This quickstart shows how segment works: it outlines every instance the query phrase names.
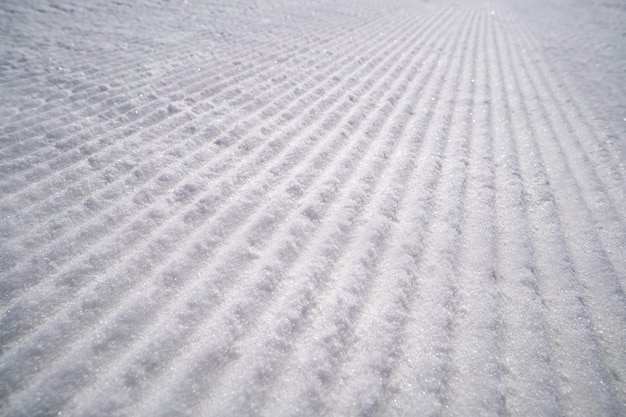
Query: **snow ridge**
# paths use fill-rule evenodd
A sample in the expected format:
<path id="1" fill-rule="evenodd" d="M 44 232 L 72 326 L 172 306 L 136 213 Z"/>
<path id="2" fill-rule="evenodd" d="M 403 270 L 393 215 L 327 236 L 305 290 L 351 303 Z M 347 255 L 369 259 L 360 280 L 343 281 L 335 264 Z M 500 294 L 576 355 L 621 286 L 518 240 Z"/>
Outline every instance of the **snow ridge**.
<path id="1" fill-rule="evenodd" d="M 626 175 L 623 115 L 591 93 L 577 70 L 567 74 L 549 52 L 563 41 L 562 32 L 543 32 L 515 2 L 362 2 L 319 0 L 312 2 L 206 2 L 193 6 L 156 1 L 105 4 L 4 2 L 0 7 L 0 30 L 9 41 L 0 47 L 0 81 L 5 98 L 0 122 L 0 416 L 148 416 L 443 415 L 626 415 Z M 555 13 L 548 1 L 533 5 Z"/>

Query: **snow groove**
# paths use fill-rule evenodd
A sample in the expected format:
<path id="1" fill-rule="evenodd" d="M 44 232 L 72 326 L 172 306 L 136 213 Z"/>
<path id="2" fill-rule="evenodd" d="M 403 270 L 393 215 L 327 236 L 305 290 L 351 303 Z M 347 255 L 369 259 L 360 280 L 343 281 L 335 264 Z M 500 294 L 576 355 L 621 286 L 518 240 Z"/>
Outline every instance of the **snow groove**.
<path id="1" fill-rule="evenodd" d="M 622 186 L 623 178 L 618 173 L 618 167 L 604 159 L 595 159 L 592 164 L 590 159 L 597 155 L 592 148 L 583 149 L 582 136 L 577 133 L 580 129 L 574 128 L 574 121 L 578 118 L 568 117 L 561 106 L 554 106 L 561 101 L 555 95 L 554 81 L 549 81 L 541 72 L 536 70 L 528 73 L 530 77 L 536 72 L 540 83 L 539 88 L 534 81 L 530 81 L 536 95 L 541 101 L 544 114 L 553 115 L 550 124 L 552 129 L 559 144 L 557 155 L 562 154 L 570 176 L 575 179 L 579 192 L 585 201 L 586 209 L 591 216 L 604 249 L 609 257 L 618 277 L 622 277 L 622 289 L 626 278 L 625 257 L 620 255 L 622 245 L 626 240 L 626 225 L 624 221 L 626 214 L 626 189 Z M 601 176 L 598 169 L 609 168 Z M 542 91 L 550 93 L 548 97 L 541 96 Z M 575 143 L 562 143 L 569 139 Z M 520 36 L 522 42 L 526 37 Z M 529 68 L 526 63 L 525 68 Z"/>
<path id="2" fill-rule="evenodd" d="M 189 78 L 185 78 L 185 85 L 190 89 L 196 91 L 193 95 L 188 94 L 185 101 L 192 103 L 189 110 L 182 113 L 183 107 L 179 108 L 175 105 L 168 106 L 164 105 L 151 104 L 146 106 L 150 109 L 154 108 L 156 110 L 137 120 L 133 120 L 134 124 L 140 126 L 140 124 L 142 129 L 148 127 L 144 119 L 157 116 L 160 117 L 168 113 L 172 113 L 173 119 L 182 119 L 181 122 L 188 121 L 181 127 L 174 125 L 174 128 L 183 129 L 189 122 L 190 113 L 194 113 L 196 107 L 202 106 L 202 102 L 197 103 L 194 96 L 201 97 L 201 101 L 215 101 L 216 106 L 212 105 L 208 108 L 215 112 L 210 116 L 221 115 L 224 111 L 222 107 L 232 110 L 236 110 L 236 107 L 226 105 L 224 99 L 220 97 L 219 93 L 233 95 L 233 97 L 228 97 L 232 100 L 242 89 L 242 85 L 245 85 L 246 77 L 236 70 L 232 70 L 231 78 L 214 85 L 205 86 L 206 80 L 201 84 L 189 82 Z M 94 163 L 100 169 L 104 169 L 114 161 L 118 162 L 119 155 L 125 152 L 127 147 L 135 148 L 140 147 L 145 147 L 147 144 L 145 135 L 147 134 L 144 130 L 140 136 L 131 134 L 138 129 L 132 128 L 126 133 L 131 133 L 130 136 L 133 140 L 123 141 L 122 143 L 104 142 L 100 137 L 100 145 L 105 144 L 116 145 L 115 148 L 120 150 L 111 154 L 111 150 L 108 146 L 100 147 L 93 154 L 94 148 L 84 144 L 82 145 L 87 150 L 85 156 L 89 157 L 87 161 L 93 167 Z M 275 101 L 278 91 L 274 82 L 264 82 L 272 77 L 272 73 L 266 74 L 262 67 L 255 67 L 255 69 L 245 73 L 250 79 L 254 76 L 253 81 L 259 93 L 263 92 L 263 88 L 259 88 L 259 86 L 272 85 L 273 89 L 271 96 Z M 276 73 L 273 75 L 280 75 L 279 79 L 281 82 L 287 79 L 288 71 L 287 73 L 279 66 L 275 64 L 279 63 L 275 59 L 277 55 L 267 58 L 268 64 L 266 68 Z M 52 206 L 42 208 L 43 213 L 34 213 L 31 217 L 39 218 L 47 212 L 55 212 L 59 207 Z M 303 61 L 312 59 L 310 51 L 305 50 L 300 53 L 302 57 L 298 58 Z M 214 127 L 219 131 L 225 130 L 230 123 L 221 123 Z M 77 173 L 67 174 L 70 178 L 83 179 L 79 175 L 84 171 L 78 171 Z M 157 123 L 155 130 L 158 126 L 159 135 L 165 133 L 162 125 Z M 249 94 L 248 101 L 253 100 L 262 102 L 260 97 L 255 97 Z M 228 87 L 230 83 L 234 85 L 230 90 L 218 87 L 221 83 Z M 49 186 L 44 187 L 47 193 L 53 194 L 54 188 Z M 29 187 L 37 183 L 33 178 L 29 178 Z M 111 173 L 106 178 L 107 183 L 111 183 L 113 180 Z M 57 186 L 67 188 L 67 179 Z M 141 107 L 134 111 L 144 113 L 147 109 Z M 162 95 L 167 94 L 167 90 L 160 89 L 158 94 Z M 22 211 L 25 206 L 25 202 L 20 202 L 19 206 Z M 297 58 L 290 58 L 289 62 L 294 61 L 293 64 L 298 63 Z M 90 182 L 98 184 L 96 175 L 91 175 L 95 178 Z M 318 52 L 323 59 L 325 54 L 321 49 Z M 220 80 L 224 80 L 224 75 L 222 74 L 215 79 Z M 84 157 L 77 160 L 85 165 Z M 63 200 L 64 207 L 67 207 L 69 202 Z M 307 74 L 298 74 L 302 80 Z M 107 158 L 102 158 L 97 155 L 106 154 Z M 333 60 L 326 57 L 327 64 Z M 247 102 L 242 102 L 238 105 L 242 107 Z M 167 116 L 168 122 L 173 124 L 169 116 Z M 71 148 L 64 148 L 65 154 Z M 180 112 L 182 112 L 178 117 L 174 114 Z M 80 195 L 73 198 L 84 197 L 84 195 Z M 288 62 L 283 58 L 280 62 Z M 39 196 L 47 194 L 35 193 Z M 205 95 L 204 91 L 212 93 Z M 167 106 L 167 112 L 162 109 Z M 208 109 L 200 107 L 205 111 Z M 77 144 L 81 142 L 73 141 Z M 90 167 L 85 167 L 82 169 L 87 169 Z M 183 83 L 179 80 L 178 84 Z M 28 205 L 32 204 L 33 202 L 28 203 Z M 94 128 L 93 124 L 90 128 Z M 178 92 L 179 96 L 182 93 Z M 246 110 L 251 110 L 247 107 Z M 93 188 L 93 185 L 88 188 Z M 194 133 L 192 129 L 191 133 Z M 231 93 L 226 92 L 231 91 Z"/>
<path id="3" fill-rule="evenodd" d="M 565 161 L 559 161 L 558 157 L 565 158 L 558 148 L 558 136 L 551 121 L 554 114 L 538 110 L 532 111 L 533 106 L 540 109 L 542 105 L 532 100 L 532 94 L 537 94 L 524 63 L 516 65 L 514 56 L 509 55 L 510 70 L 515 76 L 515 81 L 526 120 L 532 151 L 521 154 L 536 156 L 528 170 L 534 187 L 528 186 L 530 199 L 527 205 L 531 211 L 535 205 L 557 204 L 554 222 L 561 225 L 560 229 L 570 232 L 563 239 L 564 251 L 572 258 L 570 266 L 577 278 L 583 282 L 583 290 L 578 296 L 579 302 L 586 306 L 593 338 L 600 347 L 598 356 L 588 363 L 599 382 L 587 381 L 587 392 L 583 394 L 595 399 L 598 405 L 604 407 L 598 411 L 588 410 L 605 415 L 620 415 L 624 412 L 622 398 L 618 400 L 618 392 L 624 392 L 621 381 L 615 376 L 623 373 L 626 358 L 623 348 L 626 338 L 625 328 L 619 323 L 626 324 L 626 299 L 618 276 L 609 259 L 593 227 L 588 205 L 584 201 L 584 193 L 576 183 L 576 179 Z M 551 188 L 551 197 L 546 199 L 546 192 L 540 189 L 551 184 L 561 184 L 558 188 Z M 534 202 L 533 189 L 538 188 L 539 202 Z M 611 310 L 607 311 L 605 302 L 611 300 Z M 543 132 L 542 140 L 537 140 L 539 130 Z M 542 249 L 536 253 L 545 253 L 546 249 Z M 521 87 L 524 80 L 527 88 Z M 523 70 L 519 75 L 516 68 Z M 586 406 L 593 404 L 588 400 Z M 606 223 L 611 220 L 607 215 Z"/>
<path id="4" fill-rule="evenodd" d="M 154 202 L 154 197 L 160 194 L 163 194 L 178 183 L 180 181 L 174 181 L 170 180 L 168 181 L 162 181 L 163 191 L 161 191 L 157 188 L 150 188 L 147 190 L 140 191 L 132 197 L 132 203 L 128 202 L 131 208 L 133 203 L 140 203 L 140 205 L 144 205 L 142 199 L 148 199 L 148 202 Z M 140 172 L 140 181 L 133 182 L 133 186 L 140 185 L 142 180 L 146 177 L 149 179 L 151 171 L 155 173 L 154 176 L 158 173 L 153 165 L 148 167 L 149 168 L 143 169 L 139 168 L 136 170 Z M 183 164 L 182 171 L 186 172 L 195 165 L 202 167 L 201 163 L 205 163 L 208 156 L 203 159 L 199 159 L 202 154 L 197 153 L 193 155 L 193 161 L 194 165 L 190 165 L 189 163 Z M 111 215 L 112 217 L 117 212 L 121 211 L 125 213 L 130 211 L 130 208 L 127 208 L 117 205 Z M 194 193 L 198 193 L 203 190 L 201 185 L 187 184 L 186 187 L 192 187 Z M 252 145 L 251 145 L 243 148 L 238 150 L 246 152 L 251 151 Z M 95 209 L 89 210 L 89 213 L 96 211 L 103 205 L 99 204 Z M 211 170 L 206 170 L 204 176 L 210 174 L 214 175 Z M 202 142 L 198 141 L 193 145 L 201 146 Z M 69 243 L 65 243 L 58 246 L 62 247 L 66 247 Z M 178 152 L 175 155 L 179 157 L 184 155 Z M 177 176 L 181 181 L 186 177 Z M 176 199 L 179 200 L 181 199 L 177 194 Z M 76 240 L 76 237 L 71 237 L 71 240 Z M 212 170 L 218 170 L 220 168 L 217 167 Z M 94 238 L 93 233 L 89 237 Z M 9 293 L 5 288 L 5 294 Z M 78 199 L 79 202 L 81 200 L 80 195 Z M 63 235 L 59 232 L 56 232 L 60 235 Z M 182 192 L 187 191 L 183 189 Z M 158 177 L 160 180 L 162 177 Z"/>
<path id="5" fill-rule="evenodd" d="M 9 0 L 0 5 L 0 81 L 4 102 L 0 112 L 0 416 L 225 416 L 626 415 L 626 171 L 621 108 L 592 93 L 582 67 L 562 76 L 562 62 L 583 62 L 563 33 L 528 19 L 545 10 L 545 21 L 558 21 L 554 1 L 486 1 L 317 0 L 174 2 L 154 0 L 83 3 L 70 1 L 42 2 Z M 592 81 L 612 80 L 610 73 L 600 73 Z"/>
<path id="6" fill-rule="evenodd" d="M 322 191 L 319 197 L 314 198 L 312 204 L 304 204 L 303 214 L 309 220 L 316 220 L 323 216 L 323 214 L 327 209 L 323 206 L 327 206 L 334 201 L 333 194 L 337 192 L 341 187 L 341 183 L 337 183 L 333 178 L 346 178 L 341 172 L 347 168 L 351 170 L 355 168 L 355 164 L 351 162 L 342 162 L 339 166 L 340 171 L 336 174 L 329 177 L 333 180 L 325 180 L 326 184 L 322 187 Z M 329 262 L 324 259 L 330 257 L 333 259 L 339 255 L 337 245 L 339 245 L 338 237 L 332 236 L 335 234 L 332 230 L 334 227 L 331 223 L 329 232 L 323 233 L 322 236 L 327 236 L 330 234 L 332 237 L 330 241 L 324 243 L 320 254 L 313 258 L 314 261 L 312 265 Z M 266 266 L 260 265 L 261 270 L 253 275 L 280 277 L 286 274 L 285 267 L 289 268 L 295 260 L 293 257 L 299 255 L 291 254 L 287 260 L 291 261 L 284 265 L 276 265 Z M 374 121 L 370 127 L 365 126 L 355 133 L 364 132 L 361 134 L 367 134 L 364 138 L 364 145 L 371 141 L 367 138 L 375 134 L 374 129 L 378 129 L 379 122 Z M 352 197 L 357 199 L 355 203 L 343 204 L 344 210 L 351 209 L 361 211 L 360 206 L 364 203 L 360 201 L 363 197 L 357 194 L 356 196 Z M 254 291 L 249 295 L 242 297 L 234 297 L 235 300 L 250 300 L 254 297 L 254 301 L 257 301 L 259 294 L 253 297 Z M 305 294 L 299 295 L 297 293 L 289 296 L 290 300 L 294 298 L 298 299 L 311 292 L 310 288 L 304 287 Z M 288 242 L 287 246 L 290 252 L 298 252 L 303 249 L 301 246 L 302 242 L 298 245 L 299 249 L 293 247 L 293 244 Z M 271 256 L 266 257 L 262 256 L 263 258 L 274 259 L 276 258 L 281 259 L 286 257 L 281 252 L 285 250 L 281 248 L 275 258 Z M 312 268 L 305 265 L 299 273 L 294 274 L 296 277 L 303 274 L 307 275 L 306 271 Z M 362 146 L 357 143 L 356 152 L 363 152 Z M 268 289 L 273 292 L 274 282 L 274 277 Z M 356 156 L 350 156 L 348 160 L 354 160 L 363 159 Z M 315 199 L 319 199 L 324 203 L 321 207 L 319 203 L 315 203 Z M 298 236 L 302 240 L 302 230 L 297 230 Z M 345 222 L 344 214 L 339 215 L 341 222 Z M 242 330 L 237 328 L 235 334 L 241 334 Z M 397 96 L 399 91 L 394 94 L 390 94 L 391 97 Z M 399 77 L 395 76 L 391 79 L 398 79 Z M 347 233 L 347 230 L 342 230 L 343 233 Z M 301 288 L 295 291 L 302 292 Z M 327 268 L 333 267 L 331 263 Z M 372 174 L 365 177 L 371 178 Z M 200 346 L 205 351 L 206 347 Z M 194 395 L 187 392 L 186 395 Z M 244 323 L 248 324 L 247 319 Z M 291 236 L 292 239 L 297 236 Z M 207 352 L 202 355 L 208 355 Z M 263 288 L 267 287 L 266 283 Z M 354 224 L 354 221 L 349 222 Z M 290 231 L 291 235 L 294 232 Z M 185 396 L 185 393 L 180 394 Z M 189 379 L 193 380 L 190 376 Z"/>
<path id="7" fill-rule="evenodd" d="M 464 172 L 467 166 L 467 133 L 472 131 L 467 119 L 471 114 L 475 76 L 476 37 L 479 24 L 479 11 L 475 11 L 463 39 L 462 48 L 452 68 L 451 81 L 439 94 L 432 131 L 427 133 L 435 147 L 425 154 L 431 157 L 429 172 L 422 173 L 415 181 L 425 178 L 426 184 L 415 187 L 418 192 L 429 191 L 426 196 L 418 194 L 412 198 L 415 212 L 409 215 L 409 235 L 400 240 L 399 254 L 392 258 L 401 262 L 392 269 L 401 279 L 398 287 L 404 291 L 393 296 L 406 307 L 405 317 L 392 310 L 385 313 L 398 326 L 397 333 L 389 343 L 394 352 L 396 363 L 381 370 L 390 388 L 386 400 L 390 413 L 405 413 L 394 406 L 405 402 L 422 414 L 440 413 L 446 408 L 449 370 L 447 365 L 454 328 L 457 288 L 455 267 L 460 231 L 460 206 L 464 201 L 465 178 Z M 455 196 L 447 207 L 442 203 L 451 195 Z M 413 361 L 414 353 L 423 350 L 418 361 Z M 379 407 L 374 400 L 369 406 Z M 419 279 L 431 276 L 438 279 Z M 432 322 L 432 327 L 423 324 Z M 449 106 L 450 101 L 457 105 Z M 441 260 L 435 264 L 434 259 Z M 429 164 L 417 163 L 422 166 Z"/>
<path id="8" fill-rule="evenodd" d="M 572 181 L 571 172 L 558 177 L 550 176 L 550 168 L 556 169 L 560 164 L 556 161 L 545 161 L 543 155 L 558 156 L 559 152 L 555 149 L 548 153 L 542 151 L 541 147 L 557 143 L 556 132 L 549 128 L 539 129 L 535 127 L 541 119 L 540 112 L 528 107 L 531 84 L 517 69 L 526 67 L 516 63 L 510 47 L 502 46 L 495 35 L 496 46 L 502 58 L 498 62 L 507 63 L 509 67 L 502 66 L 502 73 L 512 75 L 512 82 L 507 83 L 511 91 L 503 92 L 506 107 L 518 108 L 522 116 L 510 119 L 511 135 L 515 142 L 513 151 L 518 155 L 515 159 L 523 191 L 516 194 L 526 202 L 519 207 L 526 207 L 526 230 L 522 233 L 530 240 L 525 245 L 530 258 L 524 268 L 528 269 L 524 284 L 531 288 L 535 299 L 533 308 L 527 307 L 539 318 L 533 322 L 543 323 L 543 331 L 547 340 L 555 340 L 553 353 L 543 345 L 534 347 L 535 353 L 550 365 L 551 373 L 558 373 L 557 364 L 565 362 L 568 375 L 560 378 L 568 383 L 572 375 L 572 364 L 566 364 L 570 358 L 560 353 L 563 317 L 556 317 L 546 314 L 552 310 L 576 314 L 577 323 L 568 327 L 578 332 L 580 336 L 589 338 L 589 342 L 584 345 L 585 351 L 573 356 L 579 359 L 584 355 L 589 355 L 588 363 L 589 369 L 576 370 L 586 374 L 574 385 L 581 390 L 578 396 L 563 399 L 563 393 L 571 393 L 571 388 L 558 389 L 551 381 L 554 377 L 538 370 L 536 378 L 541 378 L 549 391 L 554 392 L 554 403 L 534 404 L 535 410 L 527 409 L 528 413 L 547 413 L 551 409 L 572 413 L 574 409 L 591 408 L 583 413 L 597 413 L 609 415 L 619 415 L 619 405 L 606 382 L 609 376 L 607 368 L 602 362 L 602 352 L 592 348 L 604 338 L 593 329 L 593 314 L 584 289 L 587 283 L 580 286 L 579 280 L 584 277 L 573 259 L 580 259 L 581 254 L 572 255 L 571 236 L 562 236 L 562 230 L 576 230 L 575 225 L 562 223 L 572 205 L 559 203 L 559 197 L 580 195 L 580 189 L 575 189 L 563 194 L 562 188 Z M 566 292 L 573 292 L 573 299 L 559 311 L 550 304 L 563 297 Z M 546 299 L 544 288 L 552 290 L 555 285 L 561 286 L 560 291 Z M 574 347 L 581 338 L 571 337 L 565 345 Z M 587 329 L 577 329 L 581 324 L 581 316 L 591 321 L 586 324 Z M 622 301 L 618 300 L 614 305 L 620 313 Z M 576 224 L 580 224 L 580 211 L 576 211 Z M 618 291 L 620 300 L 624 296 L 621 287 Z M 582 304 L 583 308 L 577 311 L 576 304 Z M 508 34 L 504 33 L 499 37 L 506 39 Z M 525 403 L 525 407 L 533 407 L 532 403 Z M 586 205 L 578 203 L 578 210 Z M 518 372 L 529 373 L 527 368 Z M 605 262 L 605 268 L 610 266 L 610 262 Z M 537 139 L 541 131 L 541 141 Z M 567 405 L 571 410 L 563 410 Z"/>
<path id="9" fill-rule="evenodd" d="M 79 325 L 86 326 L 90 324 L 93 318 L 91 315 L 83 318 L 81 312 L 82 308 L 77 311 L 76 312 L 76 308 L 72 308 L 69 313 L 66 313 L 66 317 L 65 321 L 68 323 L 64 326 L 69 326 L 66 332 L 79 335 L 81 333 Z M 111 292 L 106 289 L 101 288 L 95 291 L 93 296 L 89 296 L 86 298 L 92 299 L 92 309 L 98 308 L 102 311 L 107 311 L 102 308 L 106 306 L 107 300 L 98 295 L 101 293 L 108 294 Z M 58 338 L 58 332 L 51 335 L 47 335 L 44 331 L 43 335 L 37 337 L 32 344 L 38 345 L 42 343 L 42 336 L 46 340 L 45 338 L 55 337 L 60 341 L 63 339 Z M 123 281 L 111 282 L 110 280 L 105 283 L 106 286 L 117 285 L 117 286 L 124 285 Z M 145 306 L 144 306 L 138 311 L 134 309 L 129 310 L 135 315 L 145 313 Z M 7 360 L 6 363 L 14 367 L 21 362 L 17 360 Z M 126 277 L 132 274 L 132 271 L 124 271 L 120 279 L 127 279 Z M 230 209 L 225 211 L 228 217 L 229 213 L 240 213 L 242 210 L 234 210 Z M 224 222 L 215 222 L 218 224 L 216 226 L 219 230 Z M 171 235 L 179 235 L 182 233 L 176 230 L 176 233 L 168 233 Z M 30 344 L 22 342 L 22 349 Z M 83 323 L 77 322 L 77 318 L 85 320 Z M 31 366 L 35 366 L 36 362 L 31 363 L 27 365 Z M 257 187 L 251 187 L 254 194 Z M 167 279 L 171 280 L 172 278 L 167 277 L 167 272 L 165 272 Z M 16 375 L 20 375 L 14 371 L 12 373 Z M 154 300 L 151 300 L 151 304 L 155 305 L 154 304 Z M 218 230 L 217 234 L 224 232 Z M 26 349 L 27 354 L 30 354 L 28 349 Z M 284 170 L 278 170 L 278 172 L 284 172 Z M 161 287 L 159 291 L 164 291 Z M 87 297 L 84 294 L 82 297 L 83 298 Z M 143 315 L 146 317 L 151 317 L 148 315 Z M 54 325 L 58 328 L 58 323 Z M 115 333 L 119 333 L 116 328 Z M 40 329 L 39 334 L 43 333 Z M 350 100 L 347 102 L 352 103 L 352 101 Z M 197 249 L 195 248 L 192 250 L 197 251 Z M 181 273 L 177 271 L 173 273 Z M 187 273 L 191 273 L 191 271 L 187 271 Z M 126 284 L 126 288 L 128 288 L 128 284 Z M 139 323 L 135 323 L 135 325 L 139 325 Z M 207 245 L 212 244 L 213 243 L 208 243 Z M 193 256 L 196 257 L 195 253 Z M 239 175 L 237 179 L 239 179 Z M 39 359 L 42 360 L 43 358 Z"/>
<path id="10" fill-rule="evenodd" d="M 136 194 L 133 199 L 133 203 L 137 203 L 137 199 L 142 197 L 147 198 L 149 198 L 150 202 L 152 202 L 156 193 L 156 195 L 161 194 L 152 189 L 150 189 L 145 192 L 141 191 L 138 196 Z M 199 158 L 200 155 L 196 153 L 193 157 L 194 161 L 193 160 L 194 164 L 201 166 L 200 164 L 207 161 L 201 160 L 197 161 L 194 159 Z M 145 177 L 150 177 L 149 172 L 142 172 L 141 168 L 138 168 L 138 170 L 142 179 Z M 171 180 L 169 181 L 163 181 L 165 186 L 173 186 L 178 182 L 176 181 L 172 182 Z M 183 170 L 187 170 L 194 166 L 192 165 L 190 166 L 188 163 L 183 165 Z M 252 145 L 244 147 L 246 148 L 239 151 L 249 151 Z M 145 193 L 149 194 L 149 197 L 142 196 L 140 193 Z M 178 151 L 175 155 L 178 157 L 183 156 Z M 133 185 L 137 184 L 138 185 L 142 183 L 138 181 L 139 182 L 133 182 Z M 198 147 L 202 145 L 202 142 L 197 142 Z M 195 186 L 196 192 L 199 191 L 197 186 Z M 169 188 L 165 188 L 166 191 Z M 154 171 L 154 167 L 152 170 Z M 214 168 L 217 170 L 218 168 Z M 221 139 L 216 139 L 219 140 Z M 151 168 L 146 168 L 149 169 Z M 212 171 L 207 171 L 210 172 Z M 126 211 L 128 210 L 123 210 Z"/>

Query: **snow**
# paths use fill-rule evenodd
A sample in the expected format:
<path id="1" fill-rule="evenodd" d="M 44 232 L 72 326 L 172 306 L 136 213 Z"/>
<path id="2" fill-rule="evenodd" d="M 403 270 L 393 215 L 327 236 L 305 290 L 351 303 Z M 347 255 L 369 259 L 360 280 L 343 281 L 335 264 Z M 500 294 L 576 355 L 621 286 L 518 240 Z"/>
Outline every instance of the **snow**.
<path id="1" fill-rule="evenodd" d="M 0 274 L 0 416 L 80 416 L 511 415 L 626 416 L 626 162 L 624 8 L 619 0 L 481 1 L 282 0 L 89 2 L 8 0 L 0 4 Z"/>

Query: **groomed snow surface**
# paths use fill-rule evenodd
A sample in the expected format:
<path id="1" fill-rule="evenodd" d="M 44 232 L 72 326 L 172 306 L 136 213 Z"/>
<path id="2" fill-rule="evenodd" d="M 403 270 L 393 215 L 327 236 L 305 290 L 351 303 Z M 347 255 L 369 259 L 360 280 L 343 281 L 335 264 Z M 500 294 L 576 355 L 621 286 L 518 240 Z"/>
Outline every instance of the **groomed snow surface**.
<path id="1" fill-rule="evenodd" d="M 427 1 L 375 0 L 171 0 L 135 1 L 3 0 L 0 7 L 0 416 L 625 416 L 626 408 L 626 8 L 622 0 Z"/>

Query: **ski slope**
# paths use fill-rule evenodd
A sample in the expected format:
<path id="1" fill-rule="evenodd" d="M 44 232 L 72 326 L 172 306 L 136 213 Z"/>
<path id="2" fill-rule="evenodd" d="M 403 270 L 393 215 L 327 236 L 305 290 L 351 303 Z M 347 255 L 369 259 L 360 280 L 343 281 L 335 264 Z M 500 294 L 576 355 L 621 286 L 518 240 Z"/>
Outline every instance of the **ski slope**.
<path id="1" fill-rule="evenodd" d="M 619 0 L 480 1 L 338 0 L 134 1 L 6 0 L 0 6 L 0 416 L 626 416 L 626 6 Z"/>

